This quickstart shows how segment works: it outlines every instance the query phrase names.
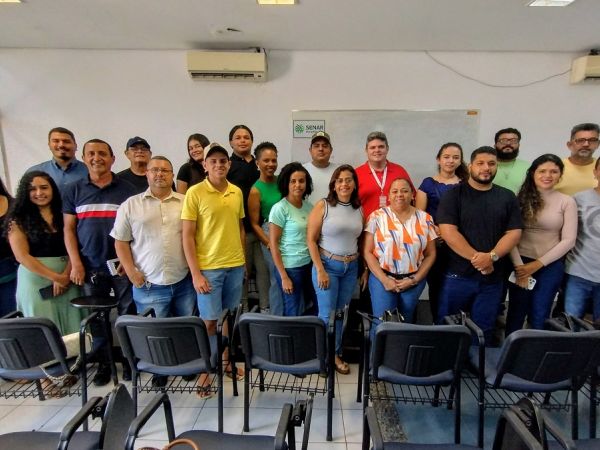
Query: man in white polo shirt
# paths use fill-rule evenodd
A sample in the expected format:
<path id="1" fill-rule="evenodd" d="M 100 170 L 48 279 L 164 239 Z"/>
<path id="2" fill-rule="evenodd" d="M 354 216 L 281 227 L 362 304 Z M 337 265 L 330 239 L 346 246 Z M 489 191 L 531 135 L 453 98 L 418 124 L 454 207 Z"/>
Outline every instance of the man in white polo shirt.
<path id="1" fill-rule="evenodd" d="M 338 165 L 330 162 L 333 149 L 329 134 L 323 131 L 320 131 L 313 134 L 309 150 L 312 160 L 302 165 L 307 169 L 311 176 L 313 187 L 313 191 L 307 200 L 313 204 L 322 198 L 328 197 L 329 189 L 329 184 L 332 175 Z"/>
<path id="2" fill-rule="evenodd" d="M 172 165 L 168 159 L 162 156 L 154 156 L 149 162 L 147 168 L 147 176 L 149 187 L 145 192 L 132 196 L 120 205 L 111 235 L 115 240 L 115 248 L 121 264 L 133 285 L 133 298 L 139 313 L 150 307 L 154 308 L 157 317 L 186 316 L 193 314 L 196 296 L 183 250 L 181 214 L 184 196 L 172 190 L 173 179 L 174 175 Z"/>

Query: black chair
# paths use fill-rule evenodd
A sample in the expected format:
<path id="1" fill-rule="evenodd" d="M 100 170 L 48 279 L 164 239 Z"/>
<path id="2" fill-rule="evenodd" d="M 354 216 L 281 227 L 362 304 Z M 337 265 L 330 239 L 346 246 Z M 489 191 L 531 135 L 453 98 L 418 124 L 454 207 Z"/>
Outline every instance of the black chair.
<path id="1" fill-rule="evenodd" d="M 312 397 L 307 400 L 297 401 L 295 405 L 287 403 L 283 407 L 276 431 L 275 436 L 228 434 L 227 433 L 203 430 L 189 430 L 175 436 L 174 426 L 171 405 L 167 394 L 162 394 L 155 397 L 132 423 L 129 429 L 125 450 L 133 450 L 135 442 L 146 423 L 162 405 L 164 410 L 167 433 L 170 443 L 176 439 L 190 439 L 203 450 L 262 450 L 266 449 L 281 450 L 296 450 L 295 428 L 304 425 L 302 444 L 302 450 L 307 450 L 312 412 Z"/>
<path id="2" fill-rule="evenodd" d="M 249 417 L 250 387 L 265 390 L 272 390 L 286 392 L 299 392 L 307 394 L 327 394 L 327 427 L 326 440 L 332 441 L 332 417 L 335 374 L 334 365 L 335 343 L 335 312 L 331 313 L 328 327 L 319 318 L 311 316 L 283 317 L 252 313 L 243 314 L 238 323 L 240 339 L 245 357 L 244 404 L 244 431 L 249 431 Z M 258 377 L 253 377 L 252 369 L 258 369 Z"/>
<path id="3" fill-rule="evenodd" d="M 0 396 L 7 398 L 39 397 L 42 401 L 48 397 L 82 395 L 82 406 L 87 402 L 87 362 L 85 350 L 85 334 L 89 321 L 95 318 L 93 314 L 82 321 L 79 337 L 81 359 L 71 358 L 67 359 L 66 348 L 59 330 L 53 322 L 46 318 L 24 318 L 21 312 L 14 312 L 0 319 L 0 378 L 7 380 L 0 384 Z M 43 384 L 40 380 L 52 377 L 53 383 Z M 23 379 L 30 382 L 23 384 Z"/>
<path id="4" fill-rule="evenodd" d="M 371 351 L 370 324 L 369 318 L 364 318 L 363 328 L 364 332 L 363 355 L 364 374 L 361 381 L 363 396 L 363 409 L 367 408 L 370 400 L 383 400 L 416 404 L 447 405 L 448 409 L 454 407 L 454 441 L 456 445 L 461 443 L 461 373 L 467 359 L 471 338 L 469 330 L 461 325 L 418 325 L 395 322 L 383 322 L 375 327 L 373 346 Z M 363 436 L 363 449 L 368 450 L 369 436 L 367 432 Z M 368 429 L 365 416 L 364 429 Z M 445 443 L 437 447 L 444 448 Z"/>
<path id="5" fill-rule="evenodd" d="M 478 436 L 478 446 L 483 447 L 484 413 L 485 408 L 508 408 L 518 400 L 519 395 L 526 393 L 544 408 L 556 410 L 571 410 L 572 438 L 578 439 L 578 391 L 597 364 L 600 348 L 600 331 L 584 333 L 565 333 L 543 330 L 519 330 L 510 334 L 504 342 L 501 348 L 486 348 L 483 333 L 468 317 L 464 322 L 476 337 L 479 345 L 471 349 L 470 363 L 477 377 L 466 379 L 467 386 L 477 398 L 479 411 Z"/>
<path id="6" fill-rule="evenodd" d="M 598 394 L 598 390 L 600 375 L 600 364 L 590 375 L 588 383 L 585 383 L 581 390 L 584 396 L 588 398 L 589 402 L 589 439 L 596 439 L 597 423 L 597 410 L 599 401 Z M 545 325 L 546 329 L 570 333 L 575 332 L 584 332 L 598 330 L 597 325 L 591 323 L 586 320 L 571 316 L 563 312 L 557 316 L 546 320 Z"/>
<path id="7" fill-rule="evenodd" d="M 119 384 L 112 391 L 110 395 L 104 398 L 96 397 L 89 400 L 84 406 L 65 426 L 61 432 L 43 432 L 39 431 L 17 432 L 0 435 L 0 448 L 5 449 L 50 450 L 96 450 L 115 450 L 124 448 L 126 441 L 128 428 L 135 415 L 132 399 L 123 385 Z M 89 417 L 102 417 L 102 425 L 100 431 L 76 431 L 80 427 L 86 423 Z"/>
<path id="8" fill-rule="evenodd" d="M 217 323 L 217 335 L 209 336 L 203 320 L 197 317 L 159 318 L 125 315 L 118 318 L 116 322 L 116 330 L 124 355 L 128 360 L 132 370 L 132 394 L 135 408 L 137 412 L 137 392 L 198 392 L 197 379 L 189 379 L 189 376 L 204 374 L 212 376 L 210 390 L 218 394 L 218 421 L 219 431 L 223 431 L 223 379 L 222 356 L 224 345 L 222 334 L 222 325 L 228 314 L 226 310 Z M 151 378 L 141 383 L 141 373 L 148 373 L 154 376 L 172 376 L 164 385 L 155 385 Z"/>
<path id="9" fill-rule="evenodd" d="M 535 404 L 528 399 L 522 399 L 516 404 L 504 410 L 497 424 L 492 450 L 547 450 L 548 448 L 570 450 L 577 448 L 573 442 L 564 436 L 558 427 L 549 419 L 543 416 Z M 371 406 L 365 410 L 366 424 L 364 432 L 373 442 L 372 450 L 392 450 L 429 449 L 473 449 L 474 447 L 457 444 L 443 444 L 439 446 L 423 444 L 414 444 L 407 442 L 385 441 L 383 437 L 375 411 Z M 550 441 L 547 437 L 547 431 L 556 440 Z"/>

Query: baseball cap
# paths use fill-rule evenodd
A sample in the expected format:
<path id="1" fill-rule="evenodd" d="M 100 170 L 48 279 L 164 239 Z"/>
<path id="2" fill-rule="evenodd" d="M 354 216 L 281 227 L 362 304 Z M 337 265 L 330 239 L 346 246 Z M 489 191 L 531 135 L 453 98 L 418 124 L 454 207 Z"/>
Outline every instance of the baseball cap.
<path id="1" fill-rule="evenodd" d="M 212 154 L 219 153 L 224 154 L 229 160 L 229 155 L 228 151 L 219 144 L 217 143 L 211 143 L 205 150 L 204 158 L 206 159 L 210 157 Z"/>
<path id="2" fill-rule="evenodd" d="M 311 138 L 311 145 L 313 144 L 316 139 L 325 139 L 331 146 L 331 141 L 330 137 L 328 133 L 324 131 L 319 131 L 315 133 L 314 133 Z"/>
<path id="3" fill-rule="evenodd" d="M 149 149 L 151 148 L 147 141 L 145 139 L 138 136 L 136 136 L 131 138 L 127 141 L 127 145 L 126 147 L 127 149 L 134 146 L 138 144 L 142 144 L 143 145 Z"/>

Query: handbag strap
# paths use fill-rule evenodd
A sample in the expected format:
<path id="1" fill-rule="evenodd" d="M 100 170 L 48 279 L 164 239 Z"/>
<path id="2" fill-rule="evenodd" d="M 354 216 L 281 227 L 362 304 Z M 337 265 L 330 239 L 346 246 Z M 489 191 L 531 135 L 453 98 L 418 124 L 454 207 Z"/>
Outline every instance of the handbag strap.
<path id="1" fill-rule="evenodd" d="M 193 441 L 189 439 L 176 439 L 168 444 L 162 449 L 164 450 L 168 450 L 172 448 L 176 445 L 188 445 L 194 450 L 200 450 L 200 447 Z"/>

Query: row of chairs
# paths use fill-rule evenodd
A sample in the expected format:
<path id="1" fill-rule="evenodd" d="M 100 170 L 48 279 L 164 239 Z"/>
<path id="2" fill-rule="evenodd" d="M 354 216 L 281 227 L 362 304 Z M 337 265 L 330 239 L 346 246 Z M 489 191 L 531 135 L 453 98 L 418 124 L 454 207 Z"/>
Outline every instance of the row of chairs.
<path id="1" fill-rule="evenodd" d="M 487 408 L 510 408 L 523 393 L 547 409 L 571 410 L 571 432 L 573 440 L 578 438 L 578 393 L 589 379 L 590 405 L 590 438 L 595 438 L 596 383 L 600 358 L 600 332 L 587 327 L 584 332 L 537 330 L 520 330 L 511 334 L 500 348 L 486 348 L 483 332 L 465 315 L 460 314 L 446 319 L 446 325 L 428 326 L 389 322 L 383 322 L 376 326 L 374 334 L 370 331 L 371 321 L 367 316 L 363 320 L 364 331 L 361 368 L 358 375 L 357 402 L 362 400 L 365 410 L 371 400 L 384 400 L 437 405 L 444 404 L 455 413 L 454 442 L 458 446 L 461 441 L 461 387 L 464 383 L 475 396 L 478 407 L 478 446 L 482 448 L 484 440 L 484 413 Z M 368 440 L 363 442 L 363 450 L 368 449 Z M 368 427 L 366 414 L 364 428 Z"/>
<path id="2" fill-rule="evenodd" d="M 12 449 L 23 448 L 30 450 L 94 450 L 132 450 L 144 427 L 154 414 L 162 408 L 164 415 L 164 424 L 169 442 L 183 439 L 191 441 L 203 450 L 238 450 L 242 448 L 253 450 L 271 449 L 275 450 L 296 449 L 296 428 L 303 427 L 301 450 L 308 449 L 312 410 L 312 396 L 293 405 L 288 403 L 283 406 L 274 436 L 260 435 L 238 435 L 195 429 L 176 434 L 170 402 L 167 394 L 157 394 L 136 418 L 132 399 L 124 385 L 118 384 L 106 398 L 94 397 L 67 423 L 61 432 L 16 432 L 0 435 L 0 448 Z M 496 427 L 493 450 L 546 450 L 550 448 L 569 450 L 598 448 L 580 446 L 564 436 L 556 425 L 542 413 L 531 399 L 523 398 L 503 412 Z M 365 409 L 365 426 L 362 439 L 373 442 L 372 450 L 408 450 L 416 447 L 402 442 L 391 442 L 384 439 L 375 411 L 371 406 Z M 99 431 L 77 431 L 88 417 L 99 417 L 103 420 Z M 445 445 L 439 448 L 453 448 L 466 450 L 474 447 L 460 445 L 449 447 Z M 550 440 L 548 434 L 555 440 Z"/>

